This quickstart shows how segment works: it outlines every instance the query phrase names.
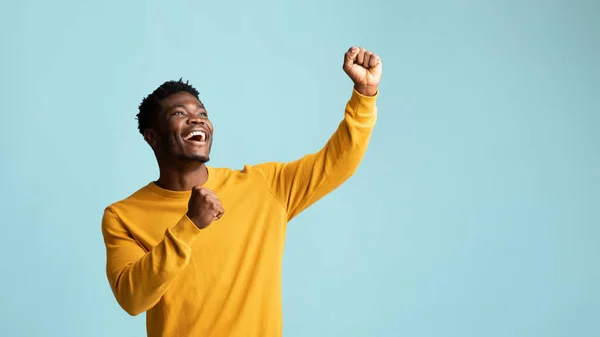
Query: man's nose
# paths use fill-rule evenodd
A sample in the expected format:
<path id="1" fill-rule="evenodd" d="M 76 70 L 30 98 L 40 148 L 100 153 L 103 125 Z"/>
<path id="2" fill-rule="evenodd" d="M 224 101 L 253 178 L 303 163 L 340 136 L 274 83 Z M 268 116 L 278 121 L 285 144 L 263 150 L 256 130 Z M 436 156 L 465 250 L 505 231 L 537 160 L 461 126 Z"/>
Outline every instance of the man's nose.
<path id="1" fill-rule="evenodd" d="M 188 123 L 191 124 L 195 124 L 204 125 L 204 121 L 202 120 L 200 116 L 194 115 L 193 115 L 188 118 Z"/>

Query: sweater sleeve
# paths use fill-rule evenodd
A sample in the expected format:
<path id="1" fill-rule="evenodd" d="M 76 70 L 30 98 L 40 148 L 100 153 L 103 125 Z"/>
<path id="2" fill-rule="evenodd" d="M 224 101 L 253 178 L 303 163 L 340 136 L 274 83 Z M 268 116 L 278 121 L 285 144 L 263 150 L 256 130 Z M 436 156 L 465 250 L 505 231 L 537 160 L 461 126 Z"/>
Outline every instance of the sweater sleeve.
<path id="1" fill-rule="evenodd" d="M 377 111 L 376 102 L 377 96 L 363 96 L 354 89 L 351 97 L 346 105 L 344 117 L 337 129 L 330 138 L 324 147 L 317 152 L 305 156 L 295 161 L 284 163 L 270 162 L 254 166 L 265 179 L 267 184 L 286 210 L 289 221 L 305 209 L 338 187 L 354 174 L 362 159 L 367 149 L 371 134 L 376 122 Z"/>
<path id="2" fill-rule="evenodd" d="M 102 223 L 102 229 L 106 250 L 106 272 L 113 293 L 120 306 L 129 314 L 135 316 L 152 308 L 161 298 L 167 290 L 172 281 L 188 264 L 191 254 L 191 244 L 200 231 L 185 214 L 173 227 L 166 230 L 163 239 L 149 251 L 145 251 L 130 234 L 118 216 L 108 207 L 104 212 Z"/>

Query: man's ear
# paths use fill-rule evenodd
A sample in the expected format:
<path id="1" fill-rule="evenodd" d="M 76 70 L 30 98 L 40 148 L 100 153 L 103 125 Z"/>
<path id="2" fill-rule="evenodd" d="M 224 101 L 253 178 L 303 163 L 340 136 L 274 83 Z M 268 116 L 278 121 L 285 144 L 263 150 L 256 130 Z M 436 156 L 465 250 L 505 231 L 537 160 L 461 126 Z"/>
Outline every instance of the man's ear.
<path id="1" fill-rule="evenodd" d="M 145 141 L 154 149 L 158 141 L 158 136 L 155 130 L 151 129 L 146 129 L 143 134 L 144 136 Z"/>

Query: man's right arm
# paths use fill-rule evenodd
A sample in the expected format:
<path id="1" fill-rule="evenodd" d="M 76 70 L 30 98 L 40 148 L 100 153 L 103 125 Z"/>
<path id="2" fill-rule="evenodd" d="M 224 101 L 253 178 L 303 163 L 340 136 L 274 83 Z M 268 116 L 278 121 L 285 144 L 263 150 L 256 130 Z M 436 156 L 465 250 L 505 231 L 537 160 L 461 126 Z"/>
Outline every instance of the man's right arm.
<path id="1" fill-rule="evenodd" d="M 106 271 L 110 285 L 118 303 L 129 314 L 135 316 L 152 308 L 161 298 L 169 287 L 173 279 L 186 267 L 189 262 L 192 251 L 190 245 L 200 232 L 200 231 L 187 216 L 183 215 L 179 222 L 165 231 L 164 239 L 147 252 L 136 242 L 117 215 L 108 207 L 104 212 L 102 223 L 102 230 L 107 253 Z"/>

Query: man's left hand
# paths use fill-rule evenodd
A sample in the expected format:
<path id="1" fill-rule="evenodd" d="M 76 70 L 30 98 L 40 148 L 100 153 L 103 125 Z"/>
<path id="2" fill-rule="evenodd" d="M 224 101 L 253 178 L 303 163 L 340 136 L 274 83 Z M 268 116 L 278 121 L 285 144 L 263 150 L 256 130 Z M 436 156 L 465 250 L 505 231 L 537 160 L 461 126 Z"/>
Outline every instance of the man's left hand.
<path id="1" fill-rule="evenodd" d="M 361 94 L 367 96 L 375 96 L 378 92 L 378 86 L 382 76 L 382 64 L 379 56 L 361 47 L 351 47 L 345 54 L 343 69 L 346 73 L 353 81 L 355 90 Z"/>

